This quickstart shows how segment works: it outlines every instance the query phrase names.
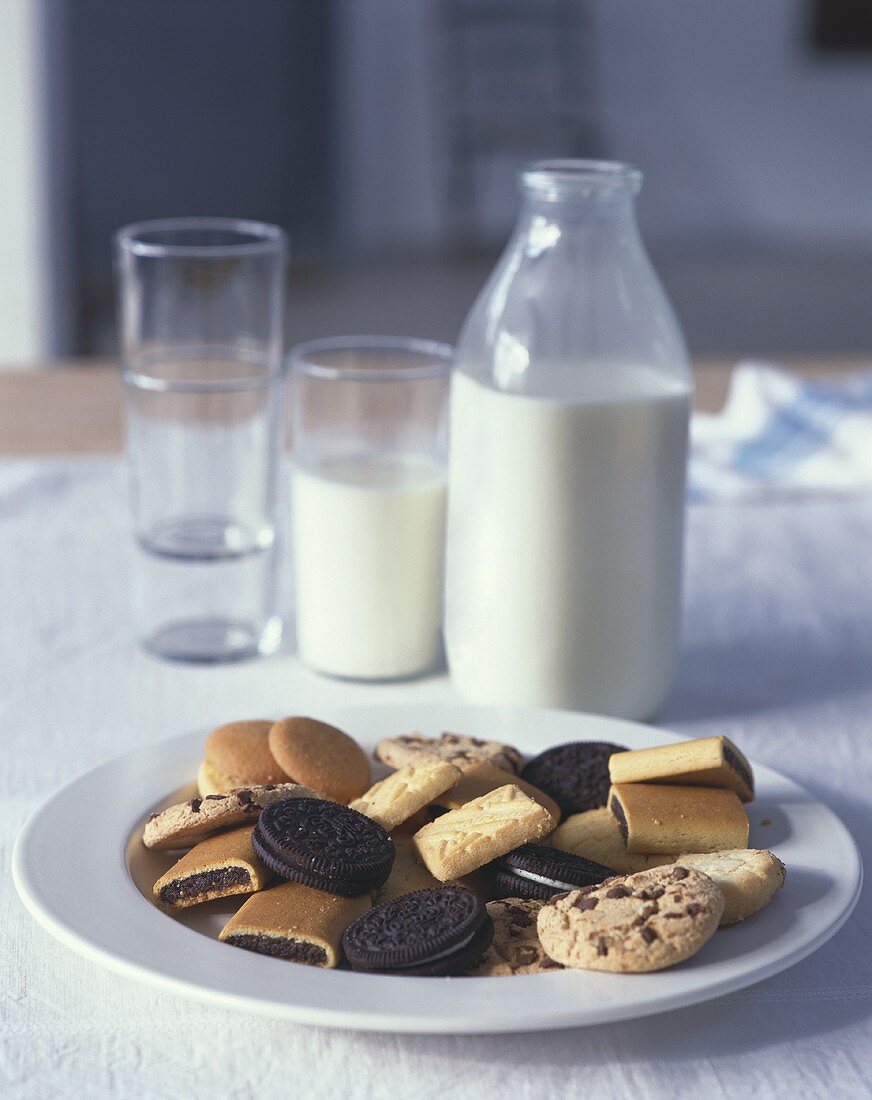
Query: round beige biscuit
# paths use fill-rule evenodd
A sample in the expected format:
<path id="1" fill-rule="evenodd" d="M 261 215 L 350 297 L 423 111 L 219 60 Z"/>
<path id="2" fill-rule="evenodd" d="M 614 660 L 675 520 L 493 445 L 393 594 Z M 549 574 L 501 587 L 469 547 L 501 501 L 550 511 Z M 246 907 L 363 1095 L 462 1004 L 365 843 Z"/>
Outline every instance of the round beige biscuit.
<path id="1" fill-rule="evenodd" d="M 784 883 L 786 875 L 784 864 L 768 850 L 736 849 L 703 854 L 695 853 L 677 857 L 681 865 L 703 872 L 719 887 L 725 897 L 725 908 L 720 922 L 723 926 L 740 922 L 767 905 Z"/>
<path id="2" fill-rule="evenodd" d="M 269 729 L 268 741 L 270 750 L 281 767 L 298 782 L 341 802 L 347 803 L 363 795 L 371 786 L 371 771 L 368 758 L 359 745 L 348 735 L 329 724 L 307 717 L 292 716 L 276 721 Z"/>
<path id="3" fill-rule="evenodd" d="M 555 830 L 550 839 L 551 846 L 593 860 L 622 874 L 630 874 L 671 863 L 675 857 L 668 855 L 649 855 L 628 853 L 619 825 L 607 807 L 601 807 L 570 816 Z"/>
<path id="4" fill-rule="evenodd" d="M 678 864 L 609 879 L 596 886 L 555 896 L 540 910 L 537 921 L 538 936 L 547 955 L 567 967 L 622 973 L 652 972 L 670 967 L 694 955 L 716 931 L 724 908 L 723 894 L 705 874 Z"/>
<path id="5" fill-rule="evenodd" d="M 267 720 L 243 720 L 225 724 L 214 729 L 207 737 L 204 748 L 204 756 L 212 771 L 222 779 L 226 778 L 232 781 L 232 788 L 251 784 L 264 785 L 289 782 L 291 778 L 275 759 L 270 750 L 268 736 L 272 723 Z"/>
<path id="6" fill-rule="evenodd" d="M 239 783 L 228 776 L 219 774 L 205 759 L 200 764 L 197 775 L 197 786 L 200 797 L 205 797 L 227 793 L 238 787 Z"/>

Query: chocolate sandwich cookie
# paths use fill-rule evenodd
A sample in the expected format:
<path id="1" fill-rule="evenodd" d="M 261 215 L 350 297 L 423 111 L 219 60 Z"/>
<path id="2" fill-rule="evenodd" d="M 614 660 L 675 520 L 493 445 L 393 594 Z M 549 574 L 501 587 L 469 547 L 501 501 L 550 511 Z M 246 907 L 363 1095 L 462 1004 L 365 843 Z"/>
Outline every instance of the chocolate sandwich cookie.
<path id="1" fill-rule="evenodd" d="M 342 945 L 347 959 L 354 970 L 412 976 L 443 976 L 461 974 L 481 957 L 490 945 L 493 935 L 493 923 L 482 900 L 463 888 L 451 886 L 404 894 L 374 908 L 348 926 L 342 938 Z"/>
<path id="2" fill-rule="evenodd" d="M 156 902 L 164 909 L 173 912 L 219 898 L 258 891 L 264 887 L 269 878 L 268 869 L 253 851 L 250 826 L 208 838 L 195 846 L 154 883 L 153 892 Z"/>
<path id="3" fill-rule="evenodd" d="M 348 897 L 358 896 L 381 886 L 389 876 L 395 855 L 393 843 L 382 827 L 359 812 L 338 804 L 321 800 L 295 798 L 273 803 L 261 812 L 252 839 L 255 851 L 267 866 L 281 877 L 330 893 Z"/>
<path id="4" fill-rule="evenodd" d="M 543 791 L 556 801 L 565 816 L 607 805 L 610 782 L 609 771 L 609 759 L 613 753 L 625 751 L 624 746 L 601 742 L 572 742 L 546 750 L 531 760 L 522 770 L 521 777 Z"/>
<path id="5" fill-rule="evenodd" d="M 499 897 L 519 897 L 531 899 L 547 900 L 555 894 L 597 884 L 616 873 L 612 869 L 591 860 L 539 844 L 528 843 L 508 852 L 491 863 L 486 869 Z"/>

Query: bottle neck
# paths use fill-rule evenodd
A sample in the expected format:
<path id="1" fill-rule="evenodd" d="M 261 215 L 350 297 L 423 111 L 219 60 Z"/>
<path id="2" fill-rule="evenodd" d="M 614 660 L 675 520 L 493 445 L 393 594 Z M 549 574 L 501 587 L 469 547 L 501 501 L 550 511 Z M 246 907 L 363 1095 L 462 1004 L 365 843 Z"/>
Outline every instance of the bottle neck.
<path id="1" fill-rule="evenodd" d="M 583 199 L 573 198 L 556 200 L 529 193 L 525 194 L 516 229 L 516 235 L 525 241 L 525 252 L 532 259 L 548 250 L 559 247 L 612 247 L 625 252 L 643 249 L 636 220 L 634 201 L 632 195 L 597 196 Z"/>
<path id="2" fill-rule="evenodd" d="M 531 165 L 520 174 L 522 198 L 521 222 L 531 226 L 550 226 L 550 236 L 555 239 L 560 234 L 612 233 L 630 238 L 638 238 L 635 214 L 635 199 L 641 185 L 641 172 L 630 166 L 613 162 L 567 160 L 540 162 Z"/>

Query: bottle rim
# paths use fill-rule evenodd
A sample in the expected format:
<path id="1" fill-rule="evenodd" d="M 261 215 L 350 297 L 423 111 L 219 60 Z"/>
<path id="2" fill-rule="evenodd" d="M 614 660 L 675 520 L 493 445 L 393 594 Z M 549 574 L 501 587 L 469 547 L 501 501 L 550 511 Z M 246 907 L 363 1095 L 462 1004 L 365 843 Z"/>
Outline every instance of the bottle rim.
<path id="1" fill-rule="evenodd" d="M 621 192 L 634 196 L 640 191 L 643 177 L 641 170 L 628 163 L 613 161 L 566 158 L 534 161 L 527 164 L 520 171 L 520 183 L 523 190 L 536 193 L 538 197 L 554 200 L 577 196 L 587 196 L 592 194 Z"/>

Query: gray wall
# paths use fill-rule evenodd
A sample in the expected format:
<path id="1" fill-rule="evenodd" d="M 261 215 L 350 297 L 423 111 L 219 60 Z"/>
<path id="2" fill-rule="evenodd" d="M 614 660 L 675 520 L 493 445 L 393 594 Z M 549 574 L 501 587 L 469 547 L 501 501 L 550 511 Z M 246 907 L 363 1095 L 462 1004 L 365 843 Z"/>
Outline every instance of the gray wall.
<path id="1" fill-rule="evenodd" d="M 586 0 L 596 57 L 597 106 L 604 146 L 611 158 L 631 160 L 645 170 L 646 183 L 640 208 L 644 230 L 652 243 L 673 246 L 709 241 L 735 246 L 739 241 L 859 248 L 872 247 L 872 68 L 869 57 L 820 60 L 809 50 L 810 5 L 800 0 Z M 445 137 L 438 37 L 438 0 L 342 0 L 338 31 L 345 53 L 339 96 L 349 142 L 342 194 L 349 239 L 362 248 L 437 247 L 443 238 Z M 509 215 L 514 206 L 513 182 L 507 177 L 503 194 L 490 199 Z"/>
<path id="2" fill-rule="evenodd" d="M 178 215 L 225 215 L 257 218 L 279 223 L 290 232 L 297 253 L 323 245 L 331 220 L 330 167 L 330 7 L 318 0 L 71 0 L 69 49 L 72 108 L 74 203 L 79 236 L 76 251 L 88 308 L 103 308 L 109 276 L 109 239 L 113 230 L 131 220 Z"/>

